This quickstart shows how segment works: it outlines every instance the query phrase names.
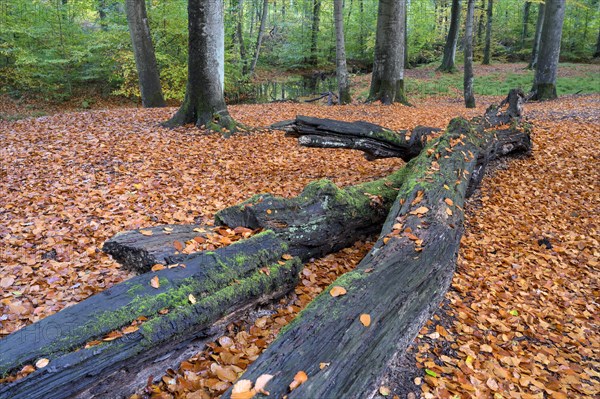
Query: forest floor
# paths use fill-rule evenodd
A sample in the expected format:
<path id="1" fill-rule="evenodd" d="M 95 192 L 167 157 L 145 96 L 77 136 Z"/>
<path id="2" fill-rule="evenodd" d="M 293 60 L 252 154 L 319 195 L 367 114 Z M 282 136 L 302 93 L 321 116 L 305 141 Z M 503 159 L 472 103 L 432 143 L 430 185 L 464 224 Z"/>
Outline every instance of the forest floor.
<path id="1" fill-rule="evenodd" d="M 356 151 L 302 148 L 281 133 L 264 129 L 227 139 L 207 135 L 191 126 L 170 130 L 158 126 L 176 110 L 116 108 L 109 110 L 58 113 L 54 115 L 0 122 L 0 288 L 0 337 L 131 277 L 99 249 L 104 241 L 120 231 L 159 224 L 210 221 L 217 210 L 241 202 L 259 191 L 285 196 L 297 195 L 308 182 L 325 177 L 342 186 L 379 178 L 404 165 L 402 161 L 393 159 L 368 162 Z M 469 203 L 465 235 L 462 241 L 456 274 L 443 306 L 414 342 L 410 381 L 398 377 L 404 364 L 389 368 L 391 397 L 459 398 L 593 398 L 600 394 L 600 219 L 600 95 L 565 96 L 554 102 L 528 104 L 525 111 L 533 125 L 533 155 L 498 164 Z M 279 329 L 338 276 L 354 267 L 371 247 L 371 242 L 358 242 L 354 246 L 306 264 L 299 286 L 281 301 L 229 326 L 227 333 L 175 370 L 167 370 L 161 381 L 136 396 L 199 398 L 217 397 L 276 336 Z M 368 105 L 333 107 L 289 103 L 230 106 L 235 119 L 252 126 L 264 126 L 299 114 L 348 120 L 367 120 L 393 129 L 410 128 L 420 124 L 444 128 L 453 116 L 480 116 L 488 104 L 500 97 L 478 97 L 478 109 L 466 110 L 458 100 L 449 98 L 415 99 L 416 107 Z"/>

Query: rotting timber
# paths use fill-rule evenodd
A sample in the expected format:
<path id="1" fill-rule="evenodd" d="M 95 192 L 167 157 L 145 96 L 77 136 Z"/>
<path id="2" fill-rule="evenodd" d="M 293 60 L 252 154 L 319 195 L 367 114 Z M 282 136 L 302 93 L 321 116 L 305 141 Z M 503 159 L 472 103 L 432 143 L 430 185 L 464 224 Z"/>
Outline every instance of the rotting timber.
<path id="1" fill-rule="evenodd" d="M 380 370 L 395 352 L 401 352 L 438 304 L 453 274 L 456 252 L 462 231 L 462 206 L 464 199 L 480 181 L 486 164 L 496 157 L 530 150 L 529 134 L 516 124 L 503 130 L 483 131 L 492 124 L 487 117 L 470 123 L 456 118 L 440 137 L 429 140 L 423 150 L 403 168 L 383 179 L 342 189 L 327 181 L 312 182 L 297 198 L 285 199 L 263 194 L 216 214 L 216 222 L 268 230 L 261 234 L 212 252 L 205 252 L 172 258 L 186 265 L 143 274 L 14 333 L 0 341 L 0 375 L 13 372 L 23 365 L 44 357 L 50 359 L 50 364 L 20 380 L 0 386 L 0 398 L 39 398 L 86 397 L 114 392 L 125 395 L 144 385 L 150 375 L 157 376 L 166 368 L 175 366 L 219 332 L 225 323 L 260 303 L 284 294 L 295 285 L 301 260 L 322 255 L 351 244 L 362 235 L 377 231 L 386 220 L 379 241 L 355 271 L 342 276 L 335 284 L 346 287 L 348 295 L 333 299 L 326 293 L 315 300 L 245 374 L 243 378 L 254 379 L 263 372 L 276 375 L 267 388 L 278 397 L 286 393 L 296 371 L 306 371 L 310 379 L 288 397 L 365 397 L 373 392 Z M 127 325 L 140 316 L 148 318 L 134 333 L 84 349 L 86 342 L 99 339 L 108 332 Z M 360 313 L 369 313 L 373 321 L 369 328 L 357 322 Z M 148 237 L 130 231 L 141 239 L 128 245 L 143 247 Z M 160 288 L 152 288 L 150 279 L 159 277 Z M 319 362 L 330 362 L 331 366 L 319 371 Z M 59 334 L 44 336 L 53 327 Z M 281 259 L 286 252 L 295 256 L 290 259 Z M 493 112 L 498 115 L 503 112 L 496 107 Z M 164 245 L 172 245 L 167 236 Z"/>

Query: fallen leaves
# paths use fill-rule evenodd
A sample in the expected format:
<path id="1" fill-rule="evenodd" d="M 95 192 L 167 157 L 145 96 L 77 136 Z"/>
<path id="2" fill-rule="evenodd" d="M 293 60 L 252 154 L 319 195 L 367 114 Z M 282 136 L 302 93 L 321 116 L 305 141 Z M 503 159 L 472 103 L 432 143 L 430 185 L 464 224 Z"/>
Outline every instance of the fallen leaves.
<path id="1" fill-rule="evenodd" d="M 371 323 L 371 316 L 368 314 L 361 314 L 359 318 L 359 319 L 361 323 L 364 327 L 369 327 Z"/>
<path id="2" fill-rule="evenodd" d="M 298 371 L 300 372 L 297 372 L 289 386 L 289 390 L 292 391 L 308 380 L 308 378 L 307 374 L 303 371 Z"/>
<path id="3" fill-rule="evenodd" d="M 329 293 L 332 297 L 336 297 L 344 295 L 347 293 L 347 290 L 344 288 L 340 286 L 333 286 Z"/>
<path id="4" fill-rule="evenodd" d="M 35 366 L 38 370 L 39 369 L 46 367 L 49 363 L 49 359 L 45 358 L 40 358 L 42 359 L 37 360 L 35 364 Z"/>
<path id="5" fill-rule="evenodd" d="M 158 289 L 160 286 L 160 282 L 158 276 L 154 276 L 150 281 L 150 284 L 152 288 Z"/>

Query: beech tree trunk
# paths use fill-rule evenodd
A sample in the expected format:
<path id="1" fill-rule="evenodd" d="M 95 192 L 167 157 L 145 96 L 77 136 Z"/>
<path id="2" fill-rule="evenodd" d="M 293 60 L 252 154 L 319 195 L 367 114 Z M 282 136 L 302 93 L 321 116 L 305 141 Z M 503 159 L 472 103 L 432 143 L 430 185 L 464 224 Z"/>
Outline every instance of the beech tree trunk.
<path id="1" fill-rule="evenodd" d="M 311 33 L 310 52 L 307 64 L 312 67 L 318 67 L 318 35 L 320 22 L 321 0 L 313 0 L 313 7 L 312 20 Z"/>
<path id="2" fill-rule="evenodd" d="M 243 8 L 243 0 L 238 0 L 238 8 L 236 30 L 237 39 L 239 43 L 240 58 L 242 65 L 242 74 L 247 76 L 248 71 L 246 51 L 243 34 L 243 21 L 244 17 Z"/>
<path id="3" fill-rule="evenodd" d="M 459 244 L 463 231 L 463 210 L 465 198 L 480 181 L 486 164 L 491 160 L 514 150 L 529 148 L 529 143 L 522 147 L 518 143 L 529 142 L 527 134 L 516 130 L 484 133 L 483 128 L 458 117 L 452 121 L 443 135 L 428 145 L 428 149 L 406 165 L 408 175 L 388 215 L 377 243 L 354 270 L 343 275 L 304 309 L 254 363 L 250 365 L 241 378 L 253 382 L 264 373 L 274 376 L 265 389 L 270 392 L 270 397 L 307 398 L 374 398 L 377 394 L 384 368 L 396 356 L 401 356 L 422 326 L 436 310 L 452 279 Z M 304 371 L 309 379 L 290 392 L 289 385 L 298 371 Z M 516 147 L 498 145 L 497 136 L 512 137 Z M 329 291 L 336 286 L 343 287 L 347 294 L 333 298 Z M 221 397 L 231 398 L 231 389 Z"/>
<path id="4" fill-rule="evenodd" d="M 536 28 L 532 50 L 531 59 L 527 69 L 535 69 L 537 65 L 539 50 L 540 43 L 543 24 L 545 13 L 545 3 L 540 3 L 538 7 L 538 15 L 536 24 Z"/>
<path id="5" fill-rule="evenodd" d="M 249 72 L 250 77 L 254 74 L 257 62 L 260 54 L 260 50 L 264 34 L 268 12 L 268 0 L 264 0 L 263 3 L 261 18 L 257 39 L 253 60 Z"/>
<path id="6" fill-rule="evenodd" d="M 145 0 L 125 0 L 125 6 L 127 18 L 138 75 L 142 103 L 144 107 L 162 107 L 166 105 L 163 97 L 158 69 L 147 16 Z M 104 5 L 102 2 L 101 7 L 101 18 L 104 14 Z"/>
<path id="7" fill-rule="evenodd" d="M 565 0 L 547 0 L 545 3 L 545 10 L 540 42 L 539 53 L 535 72 L 534 83 L 532 89 L 533 94 L 532 99 L 543 101 L 557 98 L 556 85 L 556 80 L 559 61 L 562 31 L 565 9 Z"/>
<path id="8" fill-rule="evenodd" d="M 375 47 L 374 62 L 369 97 L 369 101 L 381 101 L 385 106 L 396 102 L 408 104 L 404 89 L 404 28 L 406 5 L 405 0 L 380 0 L 379 3 Z"/>
<path id="9" fill-rule="evenodd" d="M 491 56 L 490 51 L 491 53 L 491 46 L 492 24 L 493 0 L 488 0 L 487 16 L 486 29 L 485 42 L 483 58 L 482 65 L 490 65 Z"/>
<path id="10" fill-rule="evenodd" d="M 336 34 L 336 74 L 338 85 L 338 94 L 339 104 L 347 104 L 351 103 L 351 99 L 346 61 L 346 56 L 344 34 L 343 11 L 343 0 L 334 0 L 334 19 Z"/>
<path id="11" fill-rule="evenodd" d="M 600 57 L 600 28 L 599 31 L 596 45 L 596 49 L 594 54 L 594 58 L 596 58 Z"/>
<path id="12" fill-rule="evenodd" d="M 524 4 L 523 17 L 523 21 L 521 37 L 521 49 L 525 48 L 525 42 L 527 38 L 528 34 L 529 16 L 530 12 L 531 2 L 527 1 Z"/>
<path id="13" fill-rule="evenodd" d="M 465 106 L 468 108 L 475 108 L 475 98 L 473 92 L 473 28 L 474 0 L 468 0 L 467 11 L 465 26 L 464 51 L 464 96 Z"/>
<path id="14" fill-rule="evenodd" d="M 205 126 L 209 130 L 221 131 L 227 137 L 237 126 L 229 114 L 224 99 L 223 87 L 224 83 L 224 40 L 223 5 L 221 1 L 203 0 L 188 0 L 188 29 L 189 33 L 188 54 L 188 78 L 184 100 L 178 111 L 169 121 L 165 122 L 165 126 L 172 127 L 193 123 L 199 127 Z"/>
<path id="15" fill-rule="evenodd" d="M 442 62 L 438 70 L 444 72 L 449 72 L 451 73 L 456 71 L 455 60 L 456 48 L 458 40 L 460 21 L 460 17 L 461 5 L 460 0 L 452 0 L 450 25 L 444 49 L 444 53 Z"/>

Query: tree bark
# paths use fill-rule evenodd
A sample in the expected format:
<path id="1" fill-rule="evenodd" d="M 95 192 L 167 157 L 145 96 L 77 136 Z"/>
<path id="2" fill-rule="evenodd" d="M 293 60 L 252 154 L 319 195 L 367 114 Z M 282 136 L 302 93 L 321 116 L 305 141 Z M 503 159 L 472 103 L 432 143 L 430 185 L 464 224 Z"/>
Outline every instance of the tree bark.
<path id="1" fill-rule="evenodd" d="M 246 51 L 243 33 L 243 20 L 244 16 L 243 9 L 243 0 L 238 0 L 238 8 L 236 30 L 237 39 L 239 43 L 240 58 L 242 65 L 242 75 L 248 75 L 248 68 L 246 55 Z"/>
<path id="2" fill-rule="evenodd" d="M 147 16 L 145 0 L 126 0 L 125 5 L 127 18 L 138 75 L 142 103 L 144 107 L 162 107 L 166 105 L 163 97 L 158 69 Z M 101 4 L 102 16 L 104 11 L 104 4 Z"/>
<path id="3" fill-rule="evenodd" d="M 236 124 L 229 114 L 224 99 L 223 87 L 224 83 L 224 40 L 223 5 L 221 1 L 201 0 L 188 0 L 188 30 L 189 34 L 188 53 L 188 78 L 184 100 L 178 111 L 169 121 L 165 122 L 165 126 L 172 127 L 183 125 L 189 123 L 194 123 L 199 127 L 205 126 L 209 130 L 221 131 L 226 137 L 236 129 Z"/>
<path id="4" fill-rule="evenodd" d="M 556 85 L 556 80 L 559 61 L 561 40 L 565 9 L 565 0 L 547 0 L 545 3 L 545 12 L 540 41 L 539 54 L 535 72 L 534 83 L 532 89 L 533 94 L 532 99 L 542 101 L 557 98 Z"/>
<path id="5" fill-rule="evenodd" d="M 144 385 L 151 375 L 159 375 L 167 368 L 175 366 L 202 348 L 205 342 L 223 329 L 226 321 L 261 302 L 265 302 L 284 294 L 296 285 L 301 264 L 298 258 L 280 261 L 288 246 L 269 231 L 212 252 L 207 251 L 191 255 L 181 260 L 186 266 L 142 274 L 24 328 L 0 340 L 0 375 L 42 358 L 49 358 L 49 365 L 20 380 L 0 386 L 0 399 L 67 398 L 112 397 L 116 391 L 125 396 Z M 81 349 L 87 343 L 130 324 L 133 320 L 144 320 L 136 331 L 99 345 Z M 161 285 L 153 289 L 151 281 L 156 277 Z"/>
<path id="6" fill-rule="evenodd" d="M 491 56 L 490 51 L 491 53 L 491 44 L 492 26 L 493 0 L 488 0 L 487 17 L 486 29 L 485 42 L 483 59 L 482 64 L 485 65 L 490 65 Z"/>
<path id="7" fill-rule="evenodd" d="M 466 21 L 465 22 L 464 55 L 464 96 L 465 106 L 468 108 L 475 108 L 475 100 L 473 92 L 473 24 L 474 4 L 474 0 L 468 0 Z"/>
<path id="8" fill-rule="evenodd" d="M 268 12 L 268 0 L 264 0 L 263 3 L 261 18 L 257 39 L 253 60 L 249 72 L 250 77 L 254 74 L 256 66 L 259 56 L 265 29 Z"/>
<path id="9" fill-rule="evenodd" d="M 346 61 L 346 57 L 344 33 L 343 12 L 343 0 L 334 0 L 334 19 L 336 34 L 336 73 L 338 84 L 338 99 L 339 104 L 348 104 L 352 101 L 350 93 L 349 81 Z"/>
<path id="10" fill-rule="evenodd" d="M 404 28 L 406 5 L 405 0 L 380 0 L 379 3 L 376 36 L 374 62 L 369 97 L 369 101 L 381 101 L 385 106 L 397 102 L 408 104 L 404 90 Z"/>
<path id="11" fill-rule="evenodd" d="M 400 356 L 436 309 L 450 283 L 454 271 L 457 252 L 463 229 L 463 206 L 470 187 L 479 182 L 486 164 L 491 160 L 513 150 L 497 144 L 495 136 L 512 136 L 517 143 L 529 135 L 519 131 L 484 133 L 483 128 L 458 118 L 451 122 L 445 134 L 431 143 L 429 149 L 407 164 L 407 179 L 398 194 L 375 246 L 354 270 L 342 276 L 304 309 L 255 362 L 243 374 L 243 379 L 254 381 L 261 375 L 270 374 L 275 377 L 265 386 L 271 397 L 304 398 L 372 398 L 376 396 L 384 368 L 396 356 Z M 308 380 L 290 392 L 289 385 L 300 370 L 308 375 Z M 347 294 L 332 298 L 329 290 L 335 286 L 345 287 Z M 222 395 L 225 399 L 230 398 L 231 390 Z"/>
<path id="12" fill-rule="evenodd" d="M 537 65 L 541 36 L 543 24 L 545 13 L 545 3 L 540 3 L 538 7 L 538 15 L 536 24 L 536 28 L 532 50 L 531 58 L 527 68 L 530 69 L 535 69 Z"/>
<path id="13" fill-rule="evenodd" d="M 442 62 L 438 70 L 444 72 L 449 72 L 451 73 L 456 71 L 455 62 L 456 46 L 457 46 L 460 22 L 460 17 L 461 5 L 460 0 L 452 0 L 450 25 L 444 49 L 444 53 Z"/>
<path id="14" fill-rule="evenodd" d="M 600 57 L 600 28 L 599 31 L 597 39 L 596 47 L 594 55 L 594 58 L 596 58 Z"/>

